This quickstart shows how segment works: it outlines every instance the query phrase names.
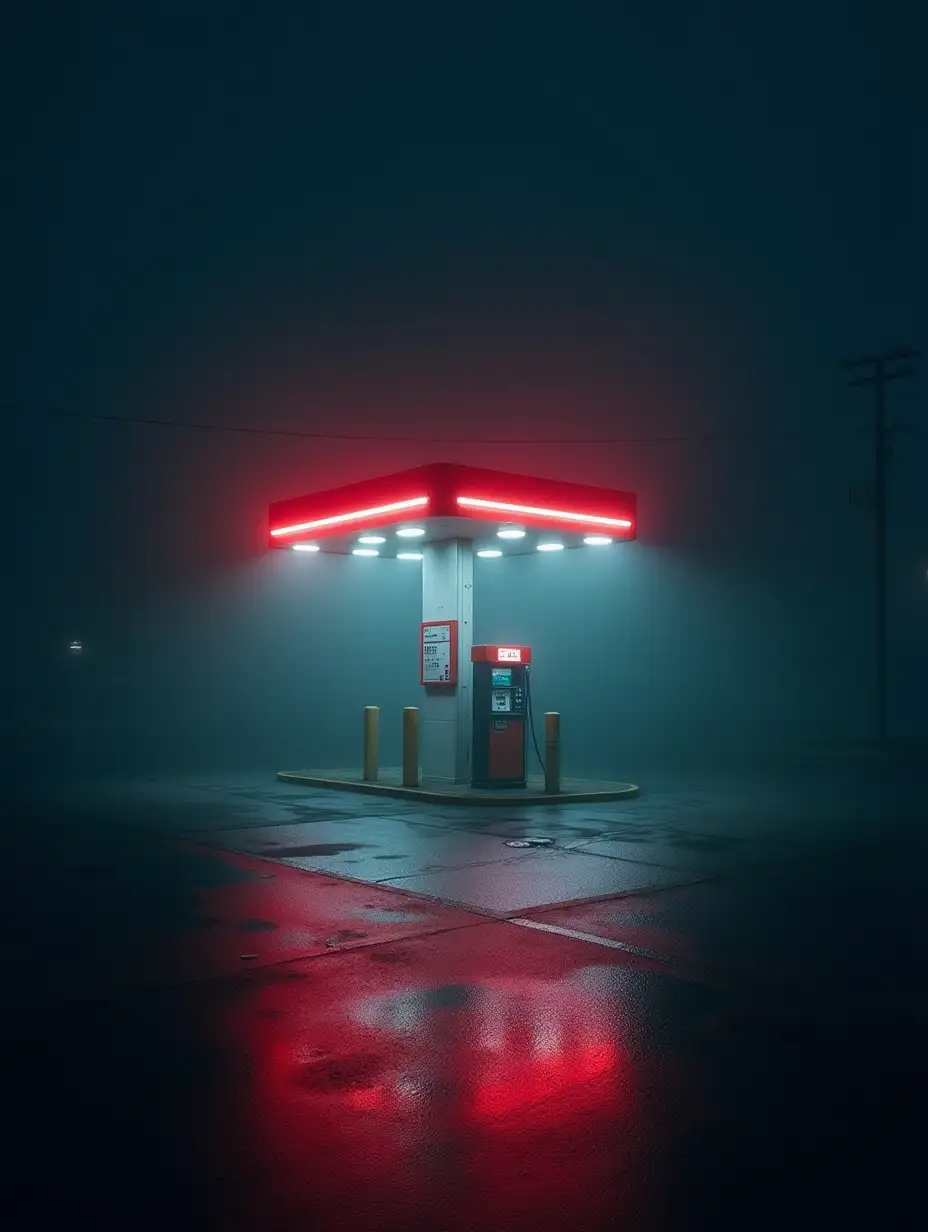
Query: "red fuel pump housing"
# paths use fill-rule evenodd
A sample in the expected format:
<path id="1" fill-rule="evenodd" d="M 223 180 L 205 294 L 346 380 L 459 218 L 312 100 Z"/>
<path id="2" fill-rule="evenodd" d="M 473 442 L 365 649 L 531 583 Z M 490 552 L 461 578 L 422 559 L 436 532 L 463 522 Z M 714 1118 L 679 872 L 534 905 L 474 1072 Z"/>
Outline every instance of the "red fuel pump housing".
<path id="1" fill-rule="evenodd" d="M 473 721 L 472 786 L 476 788 L 518 788 L 526 786 L 526 724 L 528 717 L 528 675 L 531 663 L 531 647 L 495 644 L 471 647 L 473 677 Z"/>

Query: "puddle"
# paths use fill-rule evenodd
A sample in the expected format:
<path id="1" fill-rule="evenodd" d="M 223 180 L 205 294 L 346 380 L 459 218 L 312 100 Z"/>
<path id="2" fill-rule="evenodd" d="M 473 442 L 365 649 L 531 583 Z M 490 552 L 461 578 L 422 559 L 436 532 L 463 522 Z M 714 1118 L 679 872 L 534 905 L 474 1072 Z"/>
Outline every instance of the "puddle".
<path id="1" fill-rule="evenodd" d="M 323 1093 L 366 1089 L 377 1084 L 387 1065 L 387 1058 L 374 1053 L 356 1053 L 339 1056 L 333 1059 L 325 1058 L 303 1065 L 296 1075 L 298 1085 L 309 1091 Z"/>
<path id="2" fill-rule="evenodd" d="M 393 923 L 414 923 L 421 922 L 428 913 L 403 909 L 396 909 L 373 907 L 363 907 L 353 913 L 355 916 L 376 922 Z"/>
<path id="3" fill-rule="evenodd" d="M 368 847 L 368 844 L 354 843 L 321 843 L 288 847 L 269 845 L 262 849 L 258 854 L 276 858 L 291 857 L 333 856 L 338 855 Z"/>

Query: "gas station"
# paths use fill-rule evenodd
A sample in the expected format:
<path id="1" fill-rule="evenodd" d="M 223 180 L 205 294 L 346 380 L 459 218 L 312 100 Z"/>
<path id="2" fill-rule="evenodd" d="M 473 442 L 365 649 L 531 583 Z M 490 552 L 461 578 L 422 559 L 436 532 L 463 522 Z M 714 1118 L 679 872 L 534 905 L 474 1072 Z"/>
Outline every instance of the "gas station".
<path id="1" fill-rule="evenodd" d="M 388 559 L 392 567 L 421 568 L 422 610 L 419 631 L 419 705 L 403 710 L 403 766 L 399 773 L 378 766 L 379 708 L 365 708 L 363 771 L 280 771 L 279 781 L 453 802 L 536 803 L 613 799 L 638 794 L 633 784 L 563 779 L 560 772 L 560 715 L 552 711 L 544 716 L 544 755 L 539 748 L 531 695 L 532 649 L 512 638 L 513 626 L 500 629 L 492 645 L 474 645 L 475 557 L 504 566 L 508 556 L 569 550 L 611 551 L 635 539 L 637 503 L 630 492 L 447 463 L 436 463 L 274 503 L 269 510 L 269 545 L 276 550 Z M 545 773 L 542 784 L 529 774 L 528 764 L 533 752 Z"/>

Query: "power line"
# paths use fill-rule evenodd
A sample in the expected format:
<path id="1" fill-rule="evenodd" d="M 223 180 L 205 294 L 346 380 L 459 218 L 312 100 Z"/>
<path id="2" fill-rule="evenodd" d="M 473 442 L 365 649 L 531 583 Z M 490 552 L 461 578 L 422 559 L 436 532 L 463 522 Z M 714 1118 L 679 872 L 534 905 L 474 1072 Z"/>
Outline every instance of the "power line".
<path id="1" fill-rule="evenodd" d="M 44 407 L 41 412 L 50 417 L 79 421 L 90 421 L 152 426 L 233 434 L 345 442 L 372 443 L 517 445 L 570 446 L 633 444 L 801 442 L 813 439 L 831 439 L 842 430 L 836 427 L 796 432 L 769 431 L 682 433 L 588 437 L 457 437 L 410 434 L 393 435 L 343 433 L 208 423 L 195 421 L 89 413 L 76 413 Z"/>
<path id="2" fill-rule="evenodd" d="M 875 720 L 875 733 L 878 744 L 884 745 L 887 734 L 887 550 L 886 517 L 887 495 L 887 461 L 890 451 L 889 440 L 896 429 L 886 423 L 886 389 L 890 382 L 915 377 L 915 369 L 909 365 L 899 368 L 898 363 L 917 359 L 920 353 L 910 348 L 901 348 L 891 352 L 843 361 L 842 366 L 849 372 L 866 372 L 848 381 L 850 386 L 872 386 L 875 394 L 875 408 L 872 428 L 874 477 L 873 506 L 874 510 L 875 654 L 876 709 Z"/>

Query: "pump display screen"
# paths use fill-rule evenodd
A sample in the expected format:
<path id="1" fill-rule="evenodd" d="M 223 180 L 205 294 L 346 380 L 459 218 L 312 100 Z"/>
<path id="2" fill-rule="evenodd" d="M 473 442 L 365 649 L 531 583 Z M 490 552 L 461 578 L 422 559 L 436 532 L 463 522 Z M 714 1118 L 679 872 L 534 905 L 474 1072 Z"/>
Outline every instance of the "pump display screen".
<path id="1" fill-rule="evenodd" d="M 512 709 L 512 694 L 509 689 L 493 691 L 491 695 L 491 710 L 495 713 L 509 713 Z"/>
<path id="2" fill-rule="evenodd" d="M 512 668 L 501 668 L 493 667 L 491 670 L 491 683 L 493 688 L 502 687 L 512 687 Z"/>

